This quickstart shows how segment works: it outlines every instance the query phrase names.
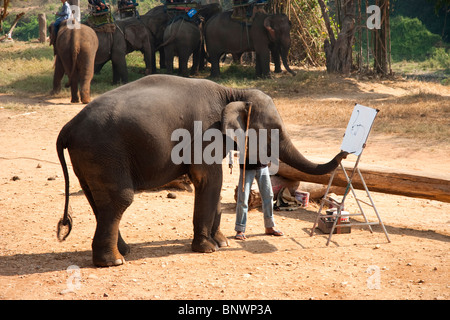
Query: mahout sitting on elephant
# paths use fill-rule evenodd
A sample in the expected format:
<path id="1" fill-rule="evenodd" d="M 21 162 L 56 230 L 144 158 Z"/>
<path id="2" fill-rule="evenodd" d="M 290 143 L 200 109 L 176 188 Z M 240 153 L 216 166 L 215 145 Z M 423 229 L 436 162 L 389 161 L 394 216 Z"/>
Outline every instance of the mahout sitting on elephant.
<path id="1" fill-rule="evenodd" d="M 132 204 L 135 191 L 146 190 L 163 185 L 186 173 L 195 187 L 195 198 L 193 218 L 194 230 L 192 250 L 198 252 L 214 252 L 220 247 L 228 246 L 227 239 L 220 230 L 221 211 L 220 206 L 220 196 L 222 185 L 222 160 L 225 155 L 214 153 L 215 162 L 205 156 L 213 143 L 221 147 L 229 132 L 242 132 L 253 130 L 260 135 L 263 128 L 270 132 L 265 143 L 258 142 L 249 148 L 249 157 L 256 151 L 253 147 L 266 148 L 269 154 L 273 148 L 278 147 L 279 159 L 297 169 L 312 174 L 325 174 L 335 169 L 347 153 L 341 152 L 326 164 L 315 164 L 304 158 L 294 146 L 272 99 L 261 91 L 254 89 L 235 89 L 226 87 L 205 79 L 193 79 L 167 75 L 150 75 L 110 91 L 96 98 L 62 128 L 57 139 L 57 153 L 62 166 L 65 180 L 65 202 L 64 215 L 58 226 L 60 240 L 65 239 L 71 230 L 72 222 L 69 212 L 69 175 L 63 149 L 68 149 L 73 169 L 96 217 L 97 224 L 92 244 L 93 263 L 97 266 L 111 266 L 124 264 L 124 257 L 130 250 L 120 234 L 119 226 L 123 213 Z M 179 156 L 180 144 L 186 152 Z M 63 233 L 64 225 L 69 231 Z M 212 142 L 210 134 L 215 138 Z"/>

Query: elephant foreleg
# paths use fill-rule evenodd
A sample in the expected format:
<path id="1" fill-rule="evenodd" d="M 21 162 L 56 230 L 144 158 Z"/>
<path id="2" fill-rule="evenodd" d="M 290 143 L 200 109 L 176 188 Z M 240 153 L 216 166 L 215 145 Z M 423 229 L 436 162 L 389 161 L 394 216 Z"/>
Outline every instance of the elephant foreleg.
<path id="1" fill-rule="evenodd" d="M 125 56 L 124 54 L 113 54 L 112 58 L 113 72 L 113 84 L 117 84 L 121 81 L 123 83 L 127 83 L 128 81 L 128 73 L 126 61 Z"/>
<path id="2" fill-rule="evenodd" d="M 220 201 L 220 193 L 222 185 L 222 169 L 221 165 L 210 165 L 206 166 L 198 165 L 192 165 L 190 169 L 189 176 L 195 187 L 195 194 L 194 215 L 193 219 L 194 225 L 194 238 L 192 244 L 192 250 L 198 252 L 208 253 L 216 251 L 219 243 L 222 246 L 227 244 L 226 240 L 219 230 L 220 224 L 220 212 L 217 207 Z"/>
<path id="3" fill-rule="evenodd" d="M 270 76 L 270 52 L 267 48 L 267 50 L 264 50 L 261 52 L 256 51 L 256 76 L 259 77 L 265 78 Z"/>
<path id="4" fill-rule="evenodd" d="M 274 72 L 277 73 L 281 73 L 282 71 L 281 66 L 280 53 L 279 48 L 275 45 L 271 45 L 270 48 L 271 53 L 272 61 L 274 64 L 275 68 Z"/>
<path id="5" fill-rule="evenodd" d="M 222 214 L 220 200 L 217 207 L 217 208 L 213 225 L 211 233 L 212 237 L 219 247 L 225 247 L 229 246 L 227 238 L 226 238 L 220 230 L 220 226 L 221 214 Z"/>

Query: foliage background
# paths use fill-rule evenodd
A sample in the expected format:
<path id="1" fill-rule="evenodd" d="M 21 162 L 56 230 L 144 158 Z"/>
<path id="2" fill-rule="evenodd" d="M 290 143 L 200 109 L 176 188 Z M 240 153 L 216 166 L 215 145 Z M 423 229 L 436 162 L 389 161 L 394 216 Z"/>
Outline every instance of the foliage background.
<path id="1" fill-rule="evenodd" d="M 450 7 L 447 0 L 391 0 L 391 26 L 392 58 L 394 62 L 407 61 L 428 61 L 427 65 L 448 70 L 450 62 L 450 25 L 449 16 Z M 323 50 L 323 42 L 327 36 L 317 0 L 269 0 L 269 7 L 272 12 L 282 12 L 288 15 L 292 23 L 292 28 L 291 32 L 292 44 L 290 55 L 290 63 L 294 65 L 311 66 L 323 66 L 325 62 L 325 56 Z M 4 24 L 4 33 L 8 31 L 17 13 L 25 11 L 25 15 L 18 23 L 12 36 L 15 40 L 28 41 L 38 38 L 38 26 L 37 13 L 46 12 L 48 22 L 54 21 L 55 17 L 54 13 L 58 11 L 61 5 L 60 0 L 11 0 L 9 9 L 10 13 Z M 139 4 L 139 11 L 142 15 L 155 6 L 161 4 L 161 0 L 136 0 Z M 337 1 L 343 0 L 328 0 L 327 2 L 336 28 L 338 20 L 333 10 Z M 221 0 L 224 7 L 229 8 L 231 4 L 231 0 Z M 82 8 L 87 8 L 88 0 L 80 0 Z M 115 7 L 118 0 L 110 0 L 109 2 Z M 444 4 L 439 7 L 435 6 L 438 2 Z"/>

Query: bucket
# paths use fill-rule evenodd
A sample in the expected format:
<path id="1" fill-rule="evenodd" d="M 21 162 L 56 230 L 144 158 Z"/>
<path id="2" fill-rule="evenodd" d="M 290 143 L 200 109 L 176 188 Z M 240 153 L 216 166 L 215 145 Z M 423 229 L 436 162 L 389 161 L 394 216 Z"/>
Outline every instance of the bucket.
<path id="1" fill-rule="evenodd" d="M 300 203 L 302 207 L 307 207 L 309 203 L 309 197 L 310 193 L 308 192 L 307 192 L 296 190 L 295 193 L 295 199 Z"/>

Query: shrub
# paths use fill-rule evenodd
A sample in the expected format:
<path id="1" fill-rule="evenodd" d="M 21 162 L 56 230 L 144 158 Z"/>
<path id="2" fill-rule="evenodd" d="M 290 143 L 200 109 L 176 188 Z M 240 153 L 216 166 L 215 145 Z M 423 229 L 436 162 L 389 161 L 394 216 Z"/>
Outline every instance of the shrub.
<path id="1" fill-rule="evenodd" d="M 441 40 L 440 36 L 432 33 L 425 27 L 419 19 L 415 18 L 409 18 L 400 16 L 391 19 L 391 53 L 394 61 L 409 60 L 413 60 L 422 61 L 426 59 L 428 55 L 432 53 L 433 47 Z"/>

